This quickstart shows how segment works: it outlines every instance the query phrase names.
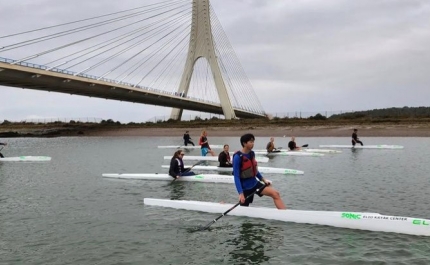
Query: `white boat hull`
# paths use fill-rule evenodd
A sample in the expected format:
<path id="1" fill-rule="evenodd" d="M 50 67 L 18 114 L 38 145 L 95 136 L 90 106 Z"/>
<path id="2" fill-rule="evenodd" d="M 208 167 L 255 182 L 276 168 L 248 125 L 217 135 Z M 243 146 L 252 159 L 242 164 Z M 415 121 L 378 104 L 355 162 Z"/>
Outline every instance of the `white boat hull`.
<path id="1" fill-rule="evenodd" d="M 358 145 L 356 144 L 354 148 L 359 149 L 402 149 L 405 147 L 398 145 L 363 145 L 365 146 Z M 353 148 L 353 146 L 351 145 L 319 145 L 319 147 L 328 148 Z"/>
<path id="2" fill-rule="evenodd" d="M 278 210 L 275 208 L 251 207 L 238 207 L 228 213 L 228 215 L 249 217 L 290 222 L 331 226 L 343 228 L 364 230 L 382 232 L 390 232 L 404 234 L 424 236 L 430 236 L 430 220 L 421 218 L 417 218 L 390 216 L 386 216 L 375 213 L 353 212 L 308 211 L 294 210 Z M 144 204 L 148 205 L 205 212 L 221 214 L 231 208 L 234 204 L 226 204 L 195 201 L 169 200 L 160 199 L 144 198 Z"/>
<path id="3" fill-rule="evenodd" d="M 108 178 L 126 179 L 143 180 L 170 181 L 174 180 L 170 175 L 166 174 L 151 173 L 147 174 L 140 173 L 132 174 L 127 173 L 121 174 L 110 173 L 101 174 L 103 177 Z M 200 175 L 189 176 L 185 176 L 178 179 L 175 181 L 194 182 L 220 183 L 234 183 L 234 177 L 229 175 L 207 174 L 198 174 Z"/>
<path id="4" fill-rule="evenodd" d="M 216 156 L 188 156 L 186 155 L 181 159 L 186 160 L 193 160 L 210 161 L 218 161 L 218 157 Z M 255 157 L 256 161 L 258 162 L 265 163 L 266 163 L 270 160 L 266 157 Z M 173 157 L 171 156 L 164 156 L 164 159 L 170 159 Z"/>
<path id="5" fill-rule="evenodd" d="M 327 153 L 334 154 L 341 153 L 343 152 L 338 150 L 322 149 L 311 149 L 306 148 L 299 150 L 302 151 L 306 152 L 321 153 Z"/>
<path id="6" fill-rule="evenodd" d="M 201 148 L 200 145 L 192 146 L 194 145 L 183 146 L 185 145 L 175 145 L 177 146 L 172 145 L 170 146 L 158 146 L 158 148 L 163 149 L 175 149 L 173 148 L 180 149 L 199 149 Z M 210 145 L 210 148 L 213 149 L 223 149 L 223 145 Z"/>
<path id="7" fill-rule="evenodd" d="M 282 168 L 264 167 L 260 167 L 259 165 L 258 169 L 260 173 L 282 174 L 300 175 L 304 174 L 304 171 L 297 170 L 293 169 Z M 209 166 L 200 166 L 198 165 L 193 167 L 193 170 L 213 171 L 226 172 L 232 172 L 232 168 L 227 167 Z M 162 165 L 162 168 L 170 168 L 170 166 L 168 165 Z M 185 168 L 190 167 L 192 166 L 190 165 L 186 165 Z"/>
<path id="8" fill-rule="evenodd" d="M 267 151 L 254 151 L 256 155 L 260 155 L 275 156 L 304 156 L 319 157 L 324 156 L 324 154 L 318 153 L 307 152 L 295 151 L 284 151 L 267 153 Z"/>
<path id="9" fill-rule="evenodd" d="M 17 157 L 10 157 L 0 158 L 0 162 L 44 162 L 51 161 L 51 157 L 45 156 L 21 156 Z"/>

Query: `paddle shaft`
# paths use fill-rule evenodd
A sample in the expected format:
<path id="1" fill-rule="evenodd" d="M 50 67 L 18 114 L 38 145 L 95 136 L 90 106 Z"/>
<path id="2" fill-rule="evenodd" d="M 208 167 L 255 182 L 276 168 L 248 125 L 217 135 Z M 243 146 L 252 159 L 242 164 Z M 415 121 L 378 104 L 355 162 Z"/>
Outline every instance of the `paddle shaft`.
<path id="1" fill-rule="evenodd" d="M 213 220 L 208 224 L 204 227 L 200 229 L 201 231 L 205 230 L 210 227 L 210 226 L 216 222 L 221 218 L 226 215 L 231 211 L 236 208 L 236 207 L 240 205 L 240 201 L 237 203 L 225 212 L 215 219 Z M 252 193 L 245 198 L 245 201 L 267 186 L 267 184 L 264 184 L 264 186 L 258 189 L 257 189 Z"/>
<path id="2" fill-rule="evenodd" d="M 198 161 L 198 162 L 194 164 L 189 168 L 185 170 L 184 171 L 183 173 L 189 172 L 193 167 L 200 164 L 204 162 L 205 161 Z M 171 181 L 173 182 L 177 180 L 177 178 L 175 178 Z"/>

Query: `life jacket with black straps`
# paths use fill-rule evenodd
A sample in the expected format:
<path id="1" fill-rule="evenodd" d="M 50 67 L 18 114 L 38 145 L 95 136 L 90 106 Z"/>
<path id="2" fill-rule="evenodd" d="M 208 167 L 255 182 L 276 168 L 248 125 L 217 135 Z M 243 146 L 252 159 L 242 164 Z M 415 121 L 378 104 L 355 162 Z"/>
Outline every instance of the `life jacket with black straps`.
<path id="1" fill-rule="evenodd" d="M 256 159 L 255 158 L 255 154 L 252 150 L 250 153 L 250 159 L 244 155 L 241 151 L 238 151 L 234 153 L 233 158 L 233 162 L 235 154 L 240 156 L 240 178 L 244 179 L 248 178 L 252 178 L 256 176 L 258 172 L 258 168 Z"/>

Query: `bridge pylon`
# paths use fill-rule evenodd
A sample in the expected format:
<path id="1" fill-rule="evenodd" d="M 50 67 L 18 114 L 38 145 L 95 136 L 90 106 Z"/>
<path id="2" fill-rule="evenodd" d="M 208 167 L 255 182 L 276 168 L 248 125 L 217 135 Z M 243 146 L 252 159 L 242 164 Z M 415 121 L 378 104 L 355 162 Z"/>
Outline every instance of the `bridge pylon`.
<path id="1" fill-rule="evenodd" d="M 178 94 L 184 92 L 184 96 L 188 94 L 191 79 L 195 64 L 198 59 L 203 57 L 207 60 L 211 70 L 219 97 L 223 113 L 226 119 L 234 119 L 236 116 L 227 91 L 220 69 L 215 51 L 211 25 L 210 20 L 210 11 L 209 0 L 193 0 L 192 19 L 190 40 L 187 58 L 184 70 L 178 90 Z M 180 120 L 184 109 L 173 108 L 171 114 L 171 119 L 176 120 Z"/>

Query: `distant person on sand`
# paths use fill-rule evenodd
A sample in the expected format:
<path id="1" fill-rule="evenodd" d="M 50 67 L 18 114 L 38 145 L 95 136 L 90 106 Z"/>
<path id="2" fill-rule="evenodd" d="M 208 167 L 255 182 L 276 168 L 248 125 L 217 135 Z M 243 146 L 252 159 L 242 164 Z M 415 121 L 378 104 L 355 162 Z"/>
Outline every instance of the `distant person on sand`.
<path id="1" fill-rule="evenodd" d="M 186 154 L 181 150 L 177 150 L 171 159 L 169 171 L 169 175 L 174 178 L 177 179 L 181 177 L 190 176 L 196 175 L 195 174 L 195 173 L 189 170 L 192 168 L 184 168 L 183 157 Z"/>
<path id="2" fill-rule="evenodd" d="M 210 148 L 207 138 L 207 132 L 204 130 L 203 130 L 200 137 L 199 142 L 200 147 L 201 145 L 201 154 L 202 156 L 206 156 L 209 152 L 212 156 L 215 156 L 215 154 Z"/>
<path id="3" fill-rule="evenodd" d="M 292 151 L 299 150 L 302 148 L 298 147 L 297 146 L 295 140 L 295 136 L 293 136 L 292 135 L 291 140 L 288 144 L 288 148 Z"/>
<path id="4" fill-rule="evenodd" d="M 275 148 L 274 139 L 275 138 L 271 137 L 270 140 L 266 146 L 266 149 L 268 153 L 276 152 L 280 152 L 281 151 Z"/>
<path id="5" fill-rule="evenodd" d="M 184 145 L 187 146 L 188 144 L 189 143 L 193 145 L 194 147 L 195 145 L 191 140 L 191 138 L 189 134 L 189 131 L 186 131 L 183 137 L 184 141 Z"/>
<path id="6" fill-rule="evenodd" d="M 225 144 L 222 152 L 219 154 L 218 159 L 219 163 L 219 167 L 231 167 L 233 166 L 231 160 L 229 152 L 229 145 Z"/>
<path id="7" fill-rule="evenodd" d="M 0 145 L 6 146 L 8 144 L 6 143 L 0 143 Z M 0 153 L 0 158 L 4 158 L 4 157 L 2 153 Z M 3 146 L 0 150 L 1 152 L 1 149 L 5 148 Z"/>
<path id="8" fill-rule="evenodd" d="M 358 130 L 356 129 L 354 129 L 352 135 L 352 141 L 351 141 L 354 148 L 356 143 L 360 143 L 362 147 L 363 145 L 363 144 L 359 139 L 357 133 Z"/>

